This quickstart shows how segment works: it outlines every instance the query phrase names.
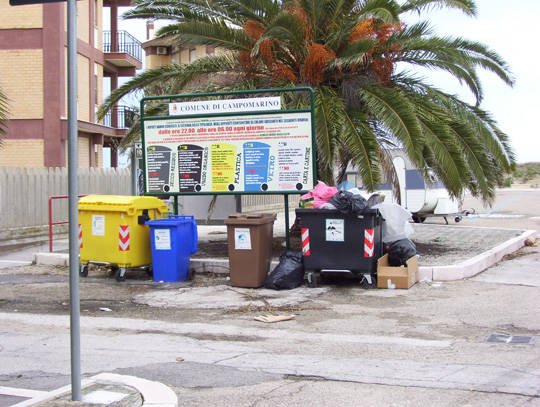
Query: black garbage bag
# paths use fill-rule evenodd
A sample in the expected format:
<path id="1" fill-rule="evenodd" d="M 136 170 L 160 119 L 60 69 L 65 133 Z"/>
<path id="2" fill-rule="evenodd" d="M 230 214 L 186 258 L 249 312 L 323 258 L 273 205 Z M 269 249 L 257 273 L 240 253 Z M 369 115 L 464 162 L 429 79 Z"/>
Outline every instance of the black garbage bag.
<path id="1" fill-rule="evenodd" d="M 272 272 L 268 276 L 265 282 L 265 288 L 280 290 L 283 289 L 291 289 L 299 287 L 302 283 L 304 278 L 304 272 L 302 252 L 298 252 L 289 250 L 280 256 L 280 262 Z"/>
<path id="2" fill-rule="evenodd" d="M 367 200 L 360 195 L 352 193 L 348 191 L 340 191 L 332 197 L 329 202 L 336 207 L 336 209 L 343 213 L 351 215 L 362 215 L 367 207 Z"/>
<path id="3" fill-rule="evenodd" d="M 395 241 L 391 243 L 388 249 L 388 261 L 389 265 L 394 267 L 405 266 L 408 259 L 416 255 L 416 247 L 414 243 L 409 239 L 406 238 Z"/>

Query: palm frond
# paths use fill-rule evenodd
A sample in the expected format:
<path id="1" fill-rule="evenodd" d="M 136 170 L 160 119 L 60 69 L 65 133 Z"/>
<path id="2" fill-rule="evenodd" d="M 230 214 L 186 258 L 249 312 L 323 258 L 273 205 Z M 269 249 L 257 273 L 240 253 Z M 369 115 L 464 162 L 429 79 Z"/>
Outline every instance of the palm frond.
<path id="1" fill-rule="evenodd" d="M 378 87 L 370 85 L 363 88 L 358 91 L 359 95 L 362 99 L 373 117 L 383 123 L 393 134 L 398 139 L 403 143 L 406 150 L 412 161 L 421 167 L 421 151 L 423 143 L 423 137 L 418 120 L 415 114 L 414 107 L 406 97 L 396 88 L 390 88 Z"/>
<path id="2" fill-rule="evenodd" d="M 419 14 L 423 11 L 430 8 L 453 8 L 458 9 L 465 13 L 466 15 L 475 16 L 477 11 L 476 6 L 474 0 L 407 0 L 401 7 L 403 12 L 414 11 Z"/>
<path id="3" fill-rule="evenodd" d="M 373 17 L 389 23 L 395 23 L 399 22 L 399 15 L 401 11 L 401 8 L 397 2 L 393 0 L 366 0 L 355 10 L 359 18 L 363 19 Z"/>
<path id="4" fill-rule="evenodd" d="M 385 178 L 386 183 L 388 183 L 392 189 L 392 193 L 398 203 L 401 204 L 403 198 L 401 195 L 401 193 L 398 175 L 395 167 L 393 163 L 393 158 L 388 148 L 379 148 L 379 162 L 380 166 Z"/>
<path id="5" fill-rule="evenodd" d="M 184 88 L 197 77 L 218 73 L 224 71 L 234 71 L 236 64 L 235 58 L 232 55 L 225 54 L 216 56 L 209 56 L 201 58 L 190 64 L 186 65 L 165 65 L 158 68 L 146 71 L 127 82 L 111 93 L 100 107 L 97 113 L 98 120 L 102 118 L 119 100 L 130 93 L 139 91 L 148 86 L 174 80 L 178 89 Z"/>
<path id="6" fill-rule="evenodd" d="M 374 191 L 381 179 L 381 175 L 379 161 L 379 145 L 376 137 L 368 123 L 362 120 L 356 120 L 354 116 L 354 112 L 342 112 L 343 120 L 341 139 L 350 152 L 351 162 L 354 165 L 362 179 L 364 188 L 368 191 Z"/>
<path id="7" fill-rule="evenodd" d="M 242 50 L 246 51 L 250 49 L 250 40 L 243 31 L 227 26 L 226 24 L 210 21 L 209 23 L 199 22 L 188 22 L 170 25 L 162 28 L 158 31 L 158 36 L 163 37 L 174 36 L 176 42 L 181 44 L 206 45 L 210 45 L 224 49 L 237 51 Z"/>
<path id="8" fill-rule="evenodd" d="M 324 87 L 315 88 L 315 129 L 317 144 L 317 159 L 319 178 L 326 182 L 332 184 L 334 162 L 336 158 L 335 152 L 336 144 L 336 134 L 338 134 L 341 119 L 340 114 L 342 102 L 332 89 Z"/>

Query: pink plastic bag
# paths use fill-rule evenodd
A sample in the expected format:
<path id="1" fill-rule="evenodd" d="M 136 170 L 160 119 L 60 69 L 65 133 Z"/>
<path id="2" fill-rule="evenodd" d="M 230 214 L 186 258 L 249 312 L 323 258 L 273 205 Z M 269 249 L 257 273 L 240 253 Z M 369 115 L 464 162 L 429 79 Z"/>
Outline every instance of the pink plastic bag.
<path id="1" fill-rule="evenodd" d="M 301 196 L 301 199 L 306 199 L 313 198 L 313 207 L 316 209 L 320 208 L 323 204 L 327 203 L 338 191 L 336 187 L 326 185 L 323 181 L 318 181 L 317 185 L 315 186 L 313 190 Z"/>

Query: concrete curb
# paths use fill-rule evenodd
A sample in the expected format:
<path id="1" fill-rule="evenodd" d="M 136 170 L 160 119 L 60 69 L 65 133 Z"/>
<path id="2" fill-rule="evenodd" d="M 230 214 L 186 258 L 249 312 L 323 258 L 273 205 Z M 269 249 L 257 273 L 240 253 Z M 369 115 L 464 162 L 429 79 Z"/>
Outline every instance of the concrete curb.
<path id="1" fill-rule="evenodd" d="M 69 393 L 71 390 L 71 385 L 67 385 L 60 388 L 47 392 L 43 392 L 42 394 L 38 394 L 33 397 L 32 398 L 13 405 L 10 407 L 25 407 L 34 406 L 44 402 L 50 401 L 54 399 L 62 396 Z M 81 383 L 82 389 L 94 383 L 89 379 L 82 379 Z"/>
<path id="2" fill-rule="evenodd" d="M 420 266 L 417 277 L 417 281 L 448 281 L 459 280 L 471 277 L 478 274 L 498 262 L 506 255 L 516 251 L 524 246 L 525 239 L 536 236 L 537 230 L 527 230 L 520 235 L 509 240 L 472 258 L 453 265 L 443 266 Z M 208 259 L 195 258 L 190 260 L 190 267 L 200 273 L 211 273 L 229 275 L 229 259 L 207 258 Z M 34 264 L 69 266 L 69 255 L 64 253 L 36 253 L 34 256 Z M 270 271 L 278 265 L 278 261 L 271 261 Z"/>
<path id="3" fill-rule="evenodd" d="M 161 383 L 139 378 L 134 376 L 121 375 L 110 373 L 102 373 L 87 379 L 82 379 L 81 384 L 82 388 L 97 384 L 117 384 L 128 386 L 134 388 L 141 394 L 143 401 L 142 407 L 178 407 L 178 400 L 176 394 L 167 386 Z M 20 395 L 27 394 L 33 398 L 13 405 L 10 407 L 27 407 L 34 406 L 71 393 L 71 384 L 49 392 L 35 391 L 37 392 L 29 391 L 22 393 L 22 389 L 12 389 L 13 392 L 4 394 L 13 395 Z"/>
<path id="4" fill-rule="evenodd" d="M 159 382 L 152 381 L 132 376 L 109 373 L 101 373 L 92 378 L 96 383 L 107 384 L 121 384 L 135 388 L 139 391 L 143 399 L 143 407 L 148 407 L 152 406 L 157 407 L 178 407 L 178 402 L 176 394 L 167 386 Z"/>
<path id="5" fill-rule="evenodd" d="M 506 255 L 516 251 L 525 245 L 525 240 L 536 235 L 536 230 L 527 230 L 520 235 L 509 240 L 472 258 L 456 264 L 447 266 L 425 266 L 419 267 L 417 281 L 448 281 L 459 280 L 473 277 L 501 260 Z"/>

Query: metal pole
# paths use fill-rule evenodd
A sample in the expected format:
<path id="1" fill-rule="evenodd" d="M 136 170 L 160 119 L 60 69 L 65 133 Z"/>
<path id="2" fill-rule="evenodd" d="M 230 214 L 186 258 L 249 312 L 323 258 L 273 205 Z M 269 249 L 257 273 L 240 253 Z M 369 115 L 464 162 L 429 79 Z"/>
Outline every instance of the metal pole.
<path id="1" fill-rule="evenodd" d="M 138 195 L 137 180 L 137 157 L 135 144 L 133 144 L 131 152 L 131 169 L 132 193 L 133 197 Z"/>
<path id="2" fill-rule="evenodd" d="M 78 158 L 77 99 L 77 9 L 76 0 L 68 0 L 67 7 L 67 42 L 68 50 L 67 54 L 68 70 L 68 179 L 69 223 L 69 255 L 70 277 L 70 327 L 71 349 L 71 373 L 72 401 L 81 401 L 80 329 L 80 306 L 79 283 L 79 254 L 78 231 L 78 189 L 77 180 Z"/>
<path id="3" fill-rule="evenodd" d="M 286 249 L 290 251 L 290 246 L 289 225 L 289 198 L 287 194 L 284 195 L 285 211 L 285 224 L 286 244 Z"/>

